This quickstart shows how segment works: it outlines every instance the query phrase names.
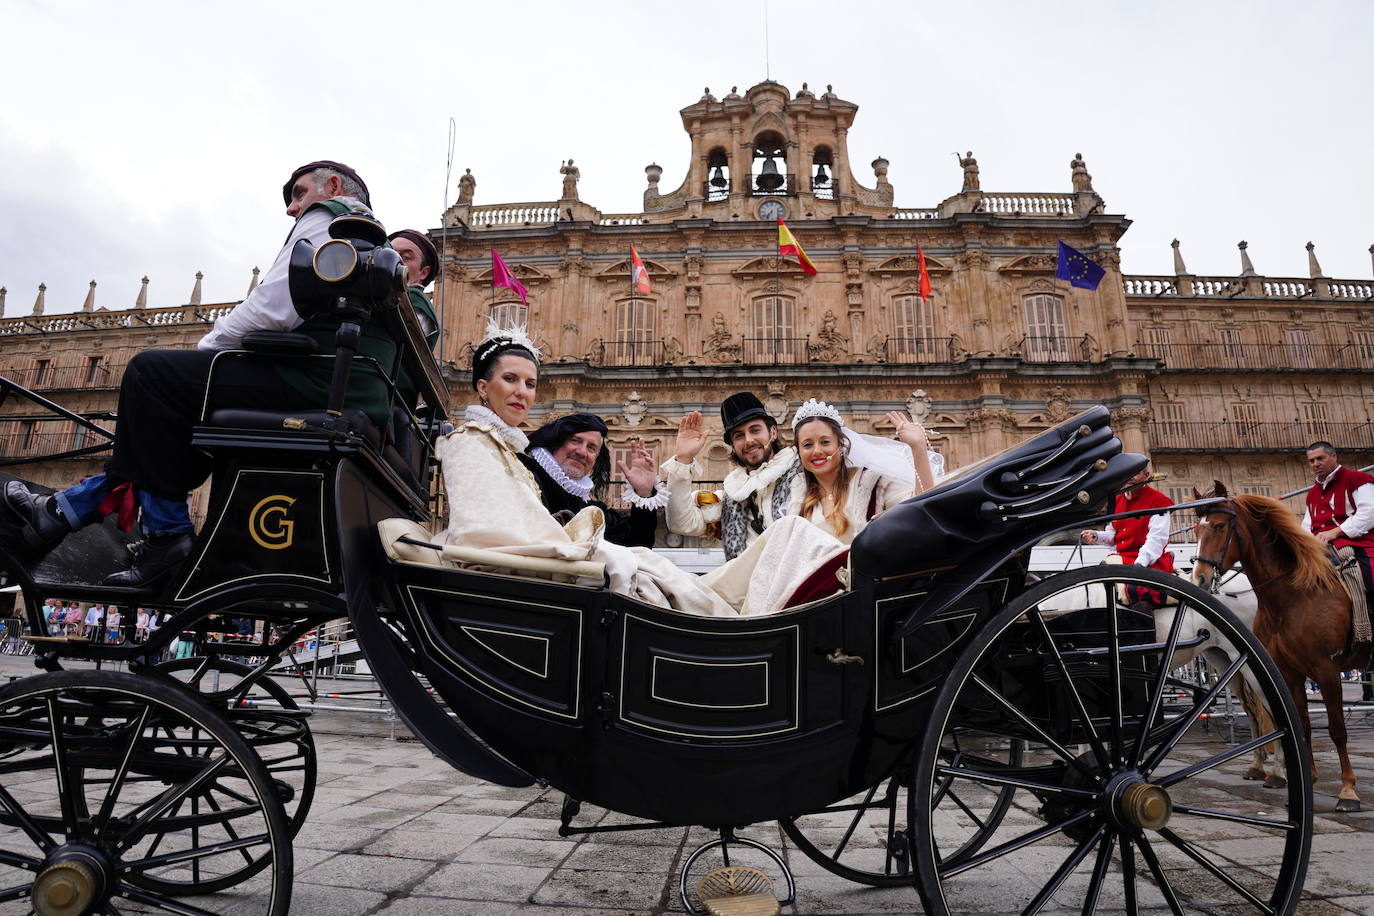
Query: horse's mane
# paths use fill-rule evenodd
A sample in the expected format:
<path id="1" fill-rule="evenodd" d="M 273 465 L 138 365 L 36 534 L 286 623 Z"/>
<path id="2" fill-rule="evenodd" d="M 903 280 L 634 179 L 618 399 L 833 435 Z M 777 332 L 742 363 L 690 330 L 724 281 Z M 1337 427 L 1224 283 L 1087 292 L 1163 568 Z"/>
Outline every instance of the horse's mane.
<path id="1" fill-rule="evenodd" d="M 1325 545 L 1304 531 L 1291 511 L 1274 499 L 1251 494 L 1239 494 L 1232 498 L 1237 507 L 1253 522 L 1265 529 L 1268 542 L 1281 552 L 1290 555 L 1293 561 L 1292 582 L 1298 589 L 1309 590 L 1320 588 L 1341 588 L 1340 580 Z"/>

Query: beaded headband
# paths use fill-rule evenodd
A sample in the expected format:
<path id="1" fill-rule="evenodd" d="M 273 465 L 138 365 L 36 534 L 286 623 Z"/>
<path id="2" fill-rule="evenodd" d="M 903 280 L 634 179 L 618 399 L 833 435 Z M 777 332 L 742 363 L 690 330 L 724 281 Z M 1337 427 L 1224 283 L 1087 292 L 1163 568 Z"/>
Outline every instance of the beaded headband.
<path id="1" fill-rule="evenodd" d="M 817 417 L 824 417 L 834 421 L 838 425 L 843 427 L 843 422 L 838 410 L 827 403 L 811 398 L 798 408 L 794 416 L 792 427 L 794 432 L 802 422 Z"/>

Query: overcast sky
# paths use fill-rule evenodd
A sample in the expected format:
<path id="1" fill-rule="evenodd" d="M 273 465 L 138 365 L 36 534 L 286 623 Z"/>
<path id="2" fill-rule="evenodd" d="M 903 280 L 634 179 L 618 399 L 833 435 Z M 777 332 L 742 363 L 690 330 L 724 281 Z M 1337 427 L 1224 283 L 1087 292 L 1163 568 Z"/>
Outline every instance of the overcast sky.
<path id="1" fill-rule="evenodd" d="M 46 282 L 48 312 L 77 310 L 94 278 L 99 306 L 127 308 L 149 275 L 151 307 L 184 304 L 201 269 L 206 302 L 240 299 L 255 265 L 267 268 L 288 231 L 279 188 L 294 167 L 317 157 L 343 160 L 360 170 L 388 227 L 434 227 L 443 208 L 448 118 L 458 124 L 453 177 L 473 169 L 477 204 L 555 199 L 560 190 L 559 161 L 572 156 L 582 171 L 581 198 L 606 212 L 640 210 L 646 163 L 661 164 L 665 192 L 680 184 L 691 148 L 677 112 L 709 87 L 718 97 L 766 77 L 763 0 L 659 4 L 638 2 L 376 3 L 295 3 L 0 0 L 0 285 L 8 287 L 7 316 L 28 314 L 40 282 Z M 930 207 L 959 189 L 961 174 L 952 151 L 974 150 L 987 191 L 1067 191 L 1072 154 L 1082 152 L 1108 210 L 1135 221 L 1121 243 L 1126 273 L 1172 273 L 1169 240 L 1179 237 L 1190 271 L 1202 275 L 1238 272 L 1237 240 L 1246 239 L 1257 270 L 1269 276 L 1306 276 L 1309 239 L 1330 277 L 1370 278 L 1374 233 L 1374 119 L 1370 115 L 1374 4 L 1367 2 L 939 2 L 770 2 L 770 75 L 794 92 L 806 81 L 861 106 L 848 142 L 858 181 L 874 184 L 868 161 L 888 157 L 898 207 Z"/>

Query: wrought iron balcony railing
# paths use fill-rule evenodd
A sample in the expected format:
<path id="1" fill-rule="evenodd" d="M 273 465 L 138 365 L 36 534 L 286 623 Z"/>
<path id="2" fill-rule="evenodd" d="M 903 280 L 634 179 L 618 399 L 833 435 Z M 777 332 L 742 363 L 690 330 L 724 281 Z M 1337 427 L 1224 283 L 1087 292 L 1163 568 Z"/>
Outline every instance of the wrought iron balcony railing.
<path id="1" fill-rule="evenodd" d="M 1167 369 L 1244 371 L 1248 370 L 1307 369 L 1374 369 L 1374 347 L 1350 342 L 1341 345 L 1289 343 L 1194 343 L 1162 344 L 1138 341 L 1134 348 L 1138 356 L 1163 360 Z"/>
<path id="2" fill-rule="evenodd" d="M 790 365 L 805 364 L 810 361 L 808 344 L 810 337 L 773 337 L 759 338 L 743 337 L 742 342 L 741 362 L 747 365 Z"/>
<path id="3" fill-rule="evenodd" d="M 588 355 L 588 363 L 595 366 L 654 366 L 666 364 L 666 349 L 664 340 L 626 341 L 613 341 L 595 340 Z"/>
<path id="4" fill-rule="evenodd" d="M 1150 444 L 1153 451 L 1180 451 L 1195 452 L 1218 451 L 1280 451 L 1301 452 L 1311 441 L 1329 440 L 1343 450 L 1374 450 L 1374 422 L 1350 423 L 1295 420 L 1290 422 L 1194 421 L 1154 420 L 1149 423 Z"/>
<path id="5" fill-rule="evenodd" d="M 923 364 L 957 362 L 965 356 L 957 343 L 958 338 L 952 336 L 942 337 L 911 337 L 894 335 L 886 338 L 881 351 L 881 357 L 885 362 L 899 364 Z"/>

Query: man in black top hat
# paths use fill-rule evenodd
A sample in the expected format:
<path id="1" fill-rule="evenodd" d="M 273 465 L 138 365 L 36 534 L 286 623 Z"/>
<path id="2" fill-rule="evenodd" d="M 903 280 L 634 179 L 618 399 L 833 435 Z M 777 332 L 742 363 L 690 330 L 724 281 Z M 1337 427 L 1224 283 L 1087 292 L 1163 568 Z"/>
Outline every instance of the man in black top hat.
<path id="1" fill-rule="evenodd" d="M 695 459 L 707 442 L 700 412 L 693 411 L 684 416 L 679 426 L 674 456 L 660 468 L 669 490 L 665 521 L 669 531 L 688 536 L 697 536 L 718 531 L 728 561 L 739 555 L 774 521 L 786 515 L 791 496 L 791 484 L 800 467 L 794 447 L 782 447 L 776 421 L 751 392 L 733 394 L 722 403 L 721 412 L 724 439 L 731 449 L 731 460 L 736 466 L 726 477 L 720 491 L 694 491 L 690 484 L 703 473 Z"/>
<path id="2" fill-rule="evenodd" d="M 610 458 L 605 439 L 609 431 L 601 417 L 578 412 L 547 424 L 530 434 L 527 452 L 518 457 L 536 479 L 544 506 L 556 517 L 565 511 L 570 517 L 590 505 L 601 508 L 606 519 L 605 537 L 608 542 L 629 547 L 653 547 L 658 509 L 666 505 L 667 495 L 658 484 L 649 451 L 636 442 L 632 463 L 617 462 L 626 482 L 622 497 L 631 507 L 627 515 L 611 509 L 604 502 L 606 488 L 610 481 Z"/>
<path id="3" fill-rule="evenodd" d="M 259 285 L 228 313 L 220 317 L 194 350 L 145 350 L 130 360 L 122 377 L 112 457 L 104 471 L 51 496 L 31 491 L 19 480 L 8 482 L 0 496 L 0 510 L 19 528 L 23 544 L 34 557 L 45 555 L 70 533 L 117 511 L 126 530 L 137 512 L 145 539 L 131 546 L 134 559 L 131 568 L 106 577 L 104 585 L 145 589 L 161 582 L 191 555 L 193 529 L 186 494 L 205 480 L 211 470 L 207 455 L 191 446 L 192 431 L 205 404 L 210 369 L 218 352 L 239 347 L 245 334 L 262 330 L 292 331 L 303 323 L 291 300 L 288 273 L 291 252 L 298 240 L 308 239 L 318 246 L 328 239 L 329 223 L 345 212 L 372 217 L 367 187 L 355 170 L 337 161 L 321 160 L 298 167 L 282 189 L 286 212 L 296 222 L 282 249 Z M 226 406 L 269 403 L 288 409 L 321 406 L 306 402 L 298 388 L 276 372 L 264 372 L 241 361 L 229 360 L 216 371 L 215 400 Z"/>

